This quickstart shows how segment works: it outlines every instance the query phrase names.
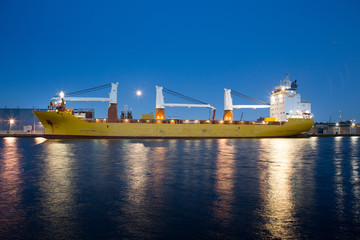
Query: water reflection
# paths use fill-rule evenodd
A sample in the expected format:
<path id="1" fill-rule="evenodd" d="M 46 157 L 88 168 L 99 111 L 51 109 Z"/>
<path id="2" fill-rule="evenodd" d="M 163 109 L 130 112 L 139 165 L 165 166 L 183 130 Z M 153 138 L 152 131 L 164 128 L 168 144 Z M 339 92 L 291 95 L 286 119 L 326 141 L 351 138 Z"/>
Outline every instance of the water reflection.
<path id="1" fill-rule="evenodd" d="M 347 138 L 265 139 L 227 140 L 141 140 L 137 142 L 133 140 L 84 140 L 68 141 L 6 138 L 0 140 L 0 235 L 18 230 L 23 238 L 27 236 L 42 239 L 108 239 L 179 238 L 186 239 L 191 237 L 228 239 L 232 238 L 303 239 L 316 239 L 337 238 L 356 239 L 360 224 L 360 188 L 359 157 L 360 137 Z"/>
<path id="2" fill-rule="evenodd" d="M 354 198 L 353 199 L 352 204 L 353 208 L 352 210 L 354 215 L 353 220 L 357 226 L 360 222 L 360 189 L 359 168 L 359 147 L 358 145 L 359 137 L 351 137 L 351 142 L 350 140 L 351 148 L 350 152 L 351 176 L 350 181 L 352 185 L 352 193 Z"/>
<path id="3" fill-rule="evenodd" d="M 334 144 L 334 157 L 335 173 L 334 177 L 335 187 L 336 205 L 338 216 L 340 220 L 343 220 L 344 214 L 344 196 L 343 175 L 343 163 L 344 157 L 342 153 L 342 143 L 343 137 L 335 137 Z"/>
<path id="4" fill-rule="evenodd" d="M 41 137 L 36 137 L 35 139 L 34 137 L 35 145 L 37 145 L 43 143 L 48 139 Z"/>
<path id="5" fill-rule="evenodd" d="M 22 172 L 20 164 L 20 160 L 22 156 L 19 149 L 18 144 L 19 139 L 12 137 L 7 137 L 2 139 L 3 145 L 1 150 L 0 171 L 0 233 L 5 233 L 5 235 L 10 231 L 17 227 L 21 227 L 21 223 L 24 219 L 24 212 L 21 205 L 22 201 L 22 188 L 23 180 L 21 176 Z"/>
<path id="6" fill-rule="evenodd" d="M 261 139 L 260 142 L 261 147 L 260 162 L 261 166 L 260 177 L 260 196 L 263 200 L 263 208 L 260 214 L 264 220 L 265 224 L 265 228 L 269 233 L 272 238 L 286 239 L 291 238 L 296 238 L 297 234 L 295 225 L 296 221 L 294 209 L 295 207 L 291 181 L 294 174 L 294 157 L 296 156 L 297 142 L 286 139 Z"/>
<path id="7" fill-rule="evenodd" d="M 315 169 L 316 163 L 315 159 L 318 159 L 319 155 L 318 147 L 319 139 L 318 137 L 313 137 L 309 139 L 297 139 L 295 144 L 292 147 L 293 149 L 291 154 L 295 155 L 292 158 L 294 170 L 295 171 L 291 180 L 292 186 L 292 190 L 294 194 L 294 202 L 298 211 L 304 211 L 303 214 L 309 217 L 302 219 L 304 221 L 312 221 L 311 216 L 316 209 L 315 204 L 316 181 L 315 176 Z"/>
<path id="8" fill-rule="evenodd" d="M 44 227 L 47 231 L 51 232 L 54 238 L 57 239 L 63 238 L 64 240 L 70 236 L 76 236 L 76 227 L 73 223 L 75 203 L 74 194 L 75 188 L 73 180 L 75 174 L 72 170 L 72 166 L 74 157 L 74 153 L 70 143 L 66 143 L 61 141 L 52 141 L 45 144 L 43 164 L 44 164 L 42 172 L 43 174 L 41 178 L 40 189 L 43 195 L 42 199 L 42 215 L 44 219 L 45 226 Z"/>
<path id="9" fill-rule="evenodd" d="M 164 197 L 164 193 L 163 189 L 165 173 L 166 169 L 165 170 L 167 148 L 165 147 L 155 147 L 152 152 L 152 154 L 156 157 L 154 157 L 152 162 L 151 163 L 152 186 L 152 196 L 158 200 L 162 200 Z"/>
<path id="10" fill-rule="evenodd" d="M 125 159 L 126 171 L 124 176 L 128 185 L 125 194 L 125 203 L 121 206 L 125 216 L 128 219 L 119 219 L 120 224 L 121 223 L 125 222 L 125 229 L 120 229 L 120 231 L 126 230 L 127 234 L 126 235 L 134 236 L 134 238 L 143 238 L 144 236 L 139 235 L 144 227 L 149 228 L 151 224 L 155 223 L 149 217 L 149 212 L 151 209 L 146 208 L 149 200 L 146 196 L 149 182 L 148 180 L 149 176 L 147 173 L 149 173 L 148 148 L 142 143 L 130 143 L 125 145 L 126 154 Z"/>
<path id="11" fill-rule="evenodd" d="M 233 211 L 234 193 L 234 176 L 235 168 L 234 170 L 236 152 L 234 145 L 228 145 L 229 139 L 221 139 L 217 141 L 218 143 L 218 151 L 216 163 L 215 178 L 215 192 L 217 197 L 215 198 L 213 210 L 214 212 L 214 217 L 219 220 L 222 225 L 229 225 L 231 220 L 234 215 L 232 212 Z"/>

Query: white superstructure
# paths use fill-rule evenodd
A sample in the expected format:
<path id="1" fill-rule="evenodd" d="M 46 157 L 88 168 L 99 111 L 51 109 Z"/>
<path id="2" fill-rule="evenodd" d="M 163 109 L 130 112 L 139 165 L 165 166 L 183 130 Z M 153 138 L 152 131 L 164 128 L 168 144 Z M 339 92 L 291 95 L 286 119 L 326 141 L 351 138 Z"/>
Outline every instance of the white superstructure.
<path id="1" fill-rule="evenodd" d="M 287 74 L 284 80 L 280 81 L 280 86 L 276 87 L 276 90 L 272 92 L 270 103 L 270 118 L 276 118 L 277 121 L 286 121 L 290 118 L 313 118 L 313 114 L 311 112 L 311 105 L 310 101 L 305 100 L 301 100 L 300 93 L 297 92 L 297 88 L 296 79 L 293 83 L 289 79 L 289 75 Z"/>

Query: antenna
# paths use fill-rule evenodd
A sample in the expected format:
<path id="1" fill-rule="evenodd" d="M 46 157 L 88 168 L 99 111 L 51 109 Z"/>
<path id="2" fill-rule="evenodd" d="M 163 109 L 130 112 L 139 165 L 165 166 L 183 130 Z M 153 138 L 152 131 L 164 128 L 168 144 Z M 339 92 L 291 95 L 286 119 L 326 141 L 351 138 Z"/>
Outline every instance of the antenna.
<path id="1" fill-rule="evenodd" d="M 341 111 L 339 111 L 339 122 L 341 122 Z"/>

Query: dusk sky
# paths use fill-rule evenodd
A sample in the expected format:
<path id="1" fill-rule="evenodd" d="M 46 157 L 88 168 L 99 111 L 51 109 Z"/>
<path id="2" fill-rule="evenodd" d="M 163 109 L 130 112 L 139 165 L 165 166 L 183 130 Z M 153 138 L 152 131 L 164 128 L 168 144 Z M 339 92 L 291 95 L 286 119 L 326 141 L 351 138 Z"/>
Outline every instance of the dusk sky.
<path id="1" fill-rule="evenodd" d="M 343 120 L 355 119 L 360 123 L 360 1 L 168 1 L 28 1 L 0 0 L 0 107 L 47 108 L 51 97 L 60 91 L 71 92 L 119 81 L 118 110 L 127 105 L 132 108 L 135 118 L 139 118 L 141 113 L 155 113 L 155 85 L 162 86 L 208 103 L 217 108 L 217 120 L 223 116 L 223 88 L 229 88 L 263 101 L 268 101 L 271 93 L 288 72 L 291 80 L 297 80 L 302 98 L 311 101 L 316 122 L 337 121 L 341 110 Z M 179 116 L 184 119 L 208 119 L 208 109 L 166 108 L 166 116 Z M 69 103 L 68 107 L 95 108 L 97 117 L 105 117 L 108 103 Z M 234 119 L 239 119 L 242 111 L 244 120 L 254 120 L 260 116 L 269 116 L 268 110 L 234 110 Z M 107 96 L 110 89 L 84 96 Z M 243 99 L 233 97 L 235 104 L 254 104 Z M 165 102 L 184 102 L 165 94 Z M 136 90 L 143 90 L 143 95 L 139 98 L 135 94 Z"/>

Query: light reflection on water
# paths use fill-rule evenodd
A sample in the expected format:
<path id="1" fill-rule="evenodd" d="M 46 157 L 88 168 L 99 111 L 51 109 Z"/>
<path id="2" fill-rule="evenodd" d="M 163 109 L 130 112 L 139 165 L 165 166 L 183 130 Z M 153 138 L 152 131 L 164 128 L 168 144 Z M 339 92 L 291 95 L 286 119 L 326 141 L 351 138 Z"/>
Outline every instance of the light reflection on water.
<path id="1" fill-rule="evenodd" d="M 354 215 L 353 222 L 358 225 L 360 224 L 360 192 L 359 165 L 359 137 L 351 137 L 351 177 L 350 181 L 353 187 L 352 188 L 353 199 L 352 203 Z"/>
<path id="2" fill-rule="evenodd" d="M 48 139 L 41 137 L 35 137 L 34 140 L 36 145 L 39 144 L 43 143 Z"/>
<path id="3" fill-rule="evenodd" d="M 343 138 L 280 139 L 154 140 L 61 140 L 0 138 L 0 239 L 26 238 L 61 239 L 79 238 L 83 239 L 150 238 L 225 238 L 292 239 L 305 238 L 314 239 L 343 238 L 355 238 L 360 232 L 360 211 L 359 138 Z"/>
<path id="4" fill-rule="evenodd" d="M 74 150 L 71 143 L 62 143 L 59 141 L 54 141 L 44 146 L 43 159 L 43 170 L 40 179 L 40 184 L 39 189 L 42 193 L 41 200 L 41 215 L 43 219 L 44 227 L 45 231 L 50 232 L 55 239 L 64 238 L 64 239 L 76 236 L 75 227 L 73 216 L 74 206 L 76 205 L 74 196 L 75 186 L 74 178 L 75 178 L 74 170 L 72 165 L 74 160 Z M 36 138 L 35 141 L 39 141 Z"/>
<path id="5" fill-rule="evenodd" d="M 18 146 L 18 139 L 13 137 L 8 137 L 1 139 L 4 142 L 1 150 L 0 161 L 0 230 L 0 238 L 2 234 L 7 235 L 12 229 L 22 224 L 24 220 L 25 214 L 23 210 L 21 205 L 22 197 L 22 189 L 23 179 L 21 178 L 22 170 L 21 166 L 19 161 L 21 157 L 21 151 Z"/>
<path id="6" fill-rule="evenodd" d="M 294 214 L 294 199 L 291 182 L 294 172 L 294 159 L 298 153 L 296 152 L 298 142 L 289 141 L 288 139 L 264 139 L 260 141 L 260 143 L 263 150 L 260 156 L 261 161 L 260 162 L 262 171 L 260 173 L 260 178 L 262 183 L 260 196 L 261 196 L 263 203 L 263 208 L 261 214 L 266 223 L 265 226 L 269 232 L 271 237 L 278 238 L 295 238 L 296 234 L 296 226 L 293 225 L 296 221 Z"/>
<path id="7" fill-rule="evenodd" d="M 131 236 L 136 236 L 140 232 L 142 227 L 145 225 L 147 226 L 153 224 L 153 222 L 149 221 L 149 209 L 146 208 L 147 204 L 146 191 L 149 186 L 149 177 L 147 173 L 149 172 L 149 166 L 150 162 L 148 160 L 148 150 L 143 143 L 130 143 L 126 145 L 125 150 L 126 154 L 125 159 L 125 164 L 126 168 L 125 177 L 128 186 L 125 193 L 120 193 L 125 195 L 125 199 L 124 203 L 121 207 L 124 213 L 124 216 L 132 216 L 128 220 L 124 227 L 126 232 Z M 121 218 L 118 220 L 121 222 L 125 221 Z"/>
<path id="8" fill-rule="evenodd" d="M 217 197 L 214 202 L 214 217 L 219 220 L 221 225 L 230 225 L 233 217 L 232 211 L 234 199 L 234 176 L 235 168 L 234 170 L 236 151 L 235 146 L 227 144 L 229 140 L 227 139 L 218 140 L 218 151 L 216 164 L 215 177 L 215 192 Z"/>
<path id="9" fill-rule="evenodd" d="M 335 187 L 336 203 L 338 218 L 340 221 L 344 221 L 344 209 L 345 211 L 344 200 L 345 195 L 344 188 L 343 171 L 344 165 L 343 167 L 344 162 L 342 162 L 347 160 L 348 159 L 344 159 L 343 153 L 342 144 L 343 137 L 338 136 L 340 137 L 335 137 L 334 146 L 334 160 L 335 172 L 334 179 Z"/>

